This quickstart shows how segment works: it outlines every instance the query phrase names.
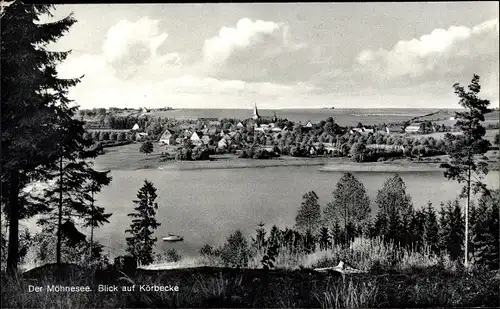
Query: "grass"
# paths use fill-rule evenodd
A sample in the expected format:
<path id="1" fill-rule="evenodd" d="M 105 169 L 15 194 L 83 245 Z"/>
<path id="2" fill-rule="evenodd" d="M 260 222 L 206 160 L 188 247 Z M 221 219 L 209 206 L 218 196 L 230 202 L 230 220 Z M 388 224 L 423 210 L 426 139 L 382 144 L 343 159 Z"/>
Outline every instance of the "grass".
<path id="1" fill-rule="evenodd" d="M 498 287 L 500 280 L 491 273 L 484 272 L 466 273 L 458 271 L 453 272 L 435 268 L 418 269 L 414 268 L 402 273 L 391 273 L 383 274 L 373 273 L 349 276 L 344 279 L 338 276 L 319 273 L 312 273 L 301 270 L 274 270 L 203 267 L 172 270 L 142 270 L 126 275 L 113 269 L 96 272 L 64 263 L 60 268 L 52 264 L 15 277 L 6 277 L 2 274 L 2 288 L 1 295 L 3 307 L 28 308 L 92 308 L 145 307 L 157 308 L 194 307 L 204 308 L 208 307 L 327 308 L 406 307 L 417 307 L 440 306 L 445 307 L 498 306 Z M 28 292 L 29 284 L 39 286 L 57 284 L 68 286 L 89 286 L 93 291 L 86 293 L 72 293 Z M 139 291 L 139 285 L 178 286 L 179 292 Z M 100 284 L 120 286 L 120 291 L 114 293 L 98 292 L 96 287 Z M 135 286 L 134 291 L 121 291 L 121 286 Z"/>

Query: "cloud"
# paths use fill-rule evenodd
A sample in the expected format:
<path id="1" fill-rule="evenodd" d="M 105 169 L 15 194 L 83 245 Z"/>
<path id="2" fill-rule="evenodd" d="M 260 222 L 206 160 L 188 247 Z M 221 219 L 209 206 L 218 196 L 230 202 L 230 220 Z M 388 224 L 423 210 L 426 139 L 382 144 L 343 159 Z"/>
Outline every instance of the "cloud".
<path id="1" fill-rule="evenodd" d="M 391 79 L 396 78 L 410 78 L 446 76 L 450 74 L 462 75 L 464 73 L 470 74 L 472 70 L 488 70 L 498 59 L 499 30 L 498 19 L 492 19 L 471 28 L 460 26 L 452 26 L 447 29 L 435 29 L 429 34 L 407 41 L 399 41 L 389 50 L 382 49 L 376 50 L 364 50 L 358 54 L 356 59 L 357 63 L 356 69 L 364 73 L 370 73 L 375 78 Z"/>
<path id="2" fill-rule="evenodd" d="M 166 41 L 168 34 L 160 31 L 159 25 L 159 21 L 145 17 L 133 22 L 126 20 L 122 20 L 108 30 L 106 38 L 102 45 L 103 55 L 106 60 L 117 72 L 123 79 L 133 78 L 152 69 L 157 69 L 168 70 L 182 65 L 182 61 L 180 55 L 174 52 L 173 53 L 159 54 L 158 49 Z"/>
<path id="3" fill-rule="evenodd" d="M 259 20 L 253 21 L 247 18 L 240 19 L 234 28 L 222 27 L 217 36 L 207 39 L 204 44 L 203 51 L 203 56 L 206 72 L 211 76 L 226 79 L 239 79 L 258 82 L 263 81 L 285 83 L 292 83 L 309 79 L 314 74 L 316 66 L 313 61 L 312 51 L 305 43 L 299 44 L 292 41 L 289 28 L 286 24 Z"/>

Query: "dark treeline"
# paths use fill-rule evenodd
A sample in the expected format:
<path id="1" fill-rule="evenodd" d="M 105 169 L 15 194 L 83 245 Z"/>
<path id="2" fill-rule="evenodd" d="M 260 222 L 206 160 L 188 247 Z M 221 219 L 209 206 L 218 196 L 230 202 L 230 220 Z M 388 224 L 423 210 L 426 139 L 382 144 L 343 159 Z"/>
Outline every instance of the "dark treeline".
<path id="1" fill-rule="evenodd" d="M 391 247 L 394 258 L 398 251 L 420 252 L 425 256 L 447 257 L 453 262 L 461 263 L 464 253 L 465 216 L 458 200 L 443 202 L 438 209 L 430 203 L 418 209 L 414 208 L 411 198 L 406 192 L 405 184 L 399 175 L 388 178 L 378 192 L 375 202 L 379 210 L 372 218 L 370 208 L 370 202 L 363 184 L 352 173 L 345 173 L 336 186 L 331 202 L 321 208 L 315 191 L 310 191 L 304 195 L 302 204 L 297 214 L 295 227 L 282 230 L 273 225 L 270 230 L 266 230 L 263 223 L 259 224 L 256 234 L 251 243 L 247 243 L 239 230 L 230 236 L 224 246 L 217 248 L 207 245 L 200 250 L 200 254 L 207 256 L 219 256 L 226 265 L 236 265 L 244 268 L 252 255 L 252 248 L 262 252 L 272 251 L 274 255 L 305 254 L 342 247 L 348 249 L 356 238 L 379 239 Z M 471 205 L 470 210 L 469 223 L 471 227 L 469 243 L 469 259 L 473 261 L 473 266 L 489 269 L 498 269 L 500 265 L 500 240 L 499 221 L 500 189 L 480 195 L 477 206 Z M 347 254 L 346 259 L 353 258 Z M 233 252 L 232 256 L 226 251 Z"/>
<path id="2" fill-rule="evenodd" d="M 57 22 L 44 24 L 39 22 L 39 16 L 51 13 L 52 5 L 27 5 L 16 1 L 5 7 L 1 17 L 1 32 L 2 42 L 1 55 L 2 111 L 1 115 L 2 149 L 1 163 L 2 211 L 7 219 L 8 229 L 8 240 L 2 235 L 2 252 L 7 247 L 6 270 L 13 275 L 17 270 L 20 257 L 25 251 L 20 242 L 27 240 L 20 236 L 20 221 L 39 215 L 44 235 L 41 239 L 52 242 L 53 247 L 43 253 L 54 256 L 57 263 L 63 262 L 65 249 L 69 246 L 81 248 L 88 260 L 92 260 L 94 252 L 99 252 L 100 246 L 93 241 L 93 229 L 108 221 L 110 214 L 105 213 L 104 209 L 95 204 L 94 195 L 112 180 L 107 172 L 95 171 L 87 161 L 100 153 L 91 139 L 85 136 L 84 122 L 75 119 L 76 107 L 70 107 L 71 100 L 67 98 L 67 90 L 80 82 L 81 78 L 67 79 L 58 79 L 56 66 L 68 56 L 69 52 L 47 51 L 46 44 L 59 40 L 76 21 L 71 15 Z M 39 195 L 27 188 L 35 181 L 46 185 Z M 90 242 L 77 227 L 91 227 Z"/>

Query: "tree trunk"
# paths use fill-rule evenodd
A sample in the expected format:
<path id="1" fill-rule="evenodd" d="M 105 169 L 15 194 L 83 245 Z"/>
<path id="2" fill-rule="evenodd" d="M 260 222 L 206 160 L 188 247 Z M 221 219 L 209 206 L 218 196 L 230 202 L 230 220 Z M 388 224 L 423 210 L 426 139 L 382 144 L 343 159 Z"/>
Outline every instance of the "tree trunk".
<path id="1" fill-rule="evenodd" d="M 91 226 L 90 243 L 90 252 L 89 256 L 91 260 L 92 258 L 93 240 L 93 233 L 94 227 L 93 222 L 91 222 Z M 92 216 L 94 216 L 94 191 L 92 187 L 91 194 L 91 206 Z"/>
<path id="2" fill-rule="evenodd" d="M 19 194 L 20 190 L 19 185 L 19 170 L 10 171 L 9 201 L 9 237 L 8 248 L 7 269 L 8 273 L 14 275 L 17 271 L 18 264 L 19 238 L 19 217 L 20 213 L 19 206 Z"/>
<path id="3" fill-rule="evenodd" d="M 465 268 L 468 268 L 468 240 L 469 220 L 469 212 L 471 184 L 471 169 L 469 165 L 468 171 L 467 192 L 467 198 L 465 210 L 465 238 L 464 259 L 464 264 Z"/>
<path id="4" fill-rule="evenodd" d="M 56 263 L 59 264 L 61 263 L 61 249 L 62 233 L 61 229 L 62 221 L 62 215 L 63 193 L 63 159 L 61 155 L 60 160 L 60 171 L 59 169 L 60 175 L 60 180 L 59 178 L 60 184 L 60 194 L 59 199 L 58 220 L 57 239 L 56 252 Z"/>

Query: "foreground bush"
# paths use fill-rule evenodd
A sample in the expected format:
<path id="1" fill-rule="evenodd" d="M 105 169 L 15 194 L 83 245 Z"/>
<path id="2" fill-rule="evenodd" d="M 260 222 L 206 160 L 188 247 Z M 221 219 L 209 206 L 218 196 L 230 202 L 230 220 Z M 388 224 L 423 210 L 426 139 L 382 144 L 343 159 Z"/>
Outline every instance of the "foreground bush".
<path id="1" fill-rule="evenodd" d="M 349 276 L 344 279 L 339 276 L 305 271 L 261 270 L 222 268 L 210 268 L 186 269 L 163 271 L 139 270 L 125 278 L 122 273 L 112 271 L 90 272 L 76 265 L 64 264 L 59 267 L 52 264 L 17 277 L 9 278 L 2 276 L 1 302 L 3 307 L 30 308 L 101 308 L 124 307 L 227 307 L 346 308 L 382 307 L 387 308 L 439 306 L 443 307 L 498 306 L 498 287 L 500 280 L 490 272 L 474 272 L 470 274 L 459 271 L 451 272 L 438 268 L 416 268 L 403 272 L 379 275 L 373 273 Z M 65 286 L 89 286 L 93 291 L 85 293 L 62 292 L 58 293 L 28 293 L 28 284 L 39 286 L 58 284 Z M 135 291 L 118 291 L 114 293 L 96 292 L 99 284 L 123 286 L 136 286 Z M 179 286 L 178 291 L 162 292 L 139 290 L 140 285 Z"/>

